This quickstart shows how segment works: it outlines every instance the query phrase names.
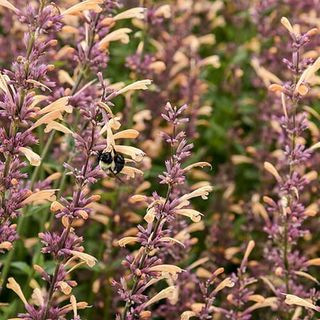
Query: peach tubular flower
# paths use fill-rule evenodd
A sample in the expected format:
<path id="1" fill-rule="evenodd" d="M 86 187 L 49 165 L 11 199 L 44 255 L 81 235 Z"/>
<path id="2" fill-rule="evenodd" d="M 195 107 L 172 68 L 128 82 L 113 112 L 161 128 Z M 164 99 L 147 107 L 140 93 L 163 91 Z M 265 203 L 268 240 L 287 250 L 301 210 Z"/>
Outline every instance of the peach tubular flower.
<path id="1" fill-rule="evenodd" d="M 123 145 L 115 145 L 115 147 L 114 149 L 118 152 L 129 156 L 134 160 L 138 162 L 142 161 L 142 160 L 145 155 L 145 153 L 141 150 L 135 147 Z"/>
<path id="2" fill-rule="evenodd" d="M 313 258 L 315 259 L 311 259 L 306 262 L 306 265 L 309 266 L 320 266 L 320 258 Z"/>
<path id="3" fill-rule="evenodd" d="M 318 57 L 315 62 L 304 71 L 301 76 L 299 80 L 296 85 L 295 89 L 295 93 L 301 93 L 299 94 L 304 95 L 308 92 L 303 88 L 305 87 L 304 83 L 308 83 L 310 80 L 320 68 L 320 57 Z M 301 86 L 303 90 L 301 92 Z"/>
<path id="4" fill-rule="evenodd" d="M 282 17 L 280 21 L 281 21 L 281 23 L 289 32 L 289 33 L 293 34 L 294 32 L 294 30 L 290 22 L 286 17 Z"/>
<path id="5" fill-rule="evenodd" d="M 16 13 L 20 12 L 19 11 L 15 6 L 8 1 L 6 0 L 0 0 L 0 6 L 6 7 L 7 8 L 15 12 Z"/>
<path id="6" fill-rule="evenodd" d="M 143 176 L 144 172 L 134 167 L 126 166 L 124 166 L 121 172 L 123 174 L 128 176 L 128 177 L 133 179 L 134 178 L 137 176 Z"/>
<path id="7" fill-rule="evenodd" d="M 295 305 L 304 307 L 308 309 L 312 309 L 318 312 L 320 312 L 320 308 L 309 301 L 305 299 L 303 299 L 297 296 L 290 294 L 286 294 L 286 296 L 285 303 L 289 305 Z"/>
<path id="8" fill-rule="evenodd" d="M 150 208 L 149 210 L 148 208 L 146 215 L 145 213 L 144 220 L 148 223 L 152 223 L 154 221 L 155 217 L 155 212 L 154 208 Z"/>
<path id="9" fill-rule="evenodd" d="M 212 169 L 212 167 L 210 163 L 206 162 L 196 162 L 198 163 L 194 163 L 188 166 L 183 169 L 185 171 L 189 171 L 194 168 L 199 167 L 201 168 L 208 167 L 211 169 Z"/>
<path id="10" fill-rule="evenodd" d="M 200 67 L 210 65 L 215 68 L 219 68 L 221 66 L 219 56 L 215 55 L 214 55 L 207 57 L 203 59 L 199 62 L 199 65 Z"/>
<path id="11" fill-rule="evenodd" d="M 97 260 L 96 258 L 90 255 L 83 252 L 75 251 L 74 250 L 70 250 L 70 252 L 73 256 L 78 258 L 83 261 L 90 267 L 92 267 L 96 264 Z"/>
<path id="12" fill-rule="evenodd" d="M 20 286 L 16 281 L 14 278 L 11 277 L 8 279 L 7 288 L 15 292 L 22 301 L 26 307 L 28 304 L 28 303 L 22 291 Z"/>
<path id="13" fill-rule="evenodd" d="M 248 258 L 255 246 L 255 242 L 252 240 L 250 240 L 245 252 L 244 256 L 242 260 L 240 268 L 243 269 L 247 262 Z"/>
<path id="14" fill-rule="evenodd" d="M 176 289 L 175 286 L 171 286 L 164 289 L 157 294 L 144 304 L 144 306 L 145 308 L 163 299 L 168 299 L 172 298 L 175 293 Z"/>
<path id="15" fill-rule="evenodd" d="M 38 120 L 28 129 L 29 131 L 33 130 L 43 124 L 47 124 L 58 119 L 60 120 L 64 120 L 63 119 L 61 111 L 57 110 L 56 110 L 48 113 L 43 116 Z"/>
<path id="16" fill-rule="evenodd" d="M 178 209 L 174 211 L 176 214 L 181 215 L 188 217 L 194 222 L 200 222 L 201 220 L 201 216 L 204 216 L 199 211 L 192 209 Z"/>
<path id="17" fill-rule="evenodd" d="M 226 287 L 232 288 L 235 284 L 231 279 L 231 277 L 230 279 L 229 277 L 225 279 L 220 283 L 219 284 L 214 290 L 215 294 L 216 293 L 220 291 Z"/>
<path id="18" fill-rule="evenodd" d="M 171 9 L 170 5 L 166 4 L 164 5 L 163 5 L 156 9 L 155 14 L 155 16 L 159 17 L 163 17 L 167 19 L 171 17 Z"/>
<path id="19" fill-rule="evenodd" d="M 145 14 L 145 8 L 141 7 L 136 7 L 124 11 L 118 14 L 112 18 L 115 21 L 134 18 L 139 19 L 144 19 Z"/>
<path id="20" fill-rule="evenodd" d="M 248 314 L 249 314 L 255 310 L 268 307 L 275 308 L 277 305 L 278 299 L 275 297 L 270 297 L 268 298 L 260 297 L 264 299 L 262 299 L 245 310 L 243 313 Z"/>
<path id="21" fill-rule="evenodd" d="M 27 83 L 31 83 L 32 84 L 36 87 L 41 88 L 39 89 L 45 89 L 49 91 L 49 92 L 53 92 L 52 91 L 49 87 L 42 83 L 38 81 L 31 79 L 26 80 Z M 42 90 L 44 91 L 46 90 Z"/>
<path id="22" fill-rule="evenodd" d="M 59 70 L 58 74 L 59 82 L 62 83 L 66 83 L 72 86 L 75 84 L 74 80 L 72 78 L 69 74 L 69 73 L 64 70 Z M 79 30 L 77 29 L 76 29 L 77 31 Z"/>
<path id="23" fill-rule="evenodd" d="M 53 130 L 59 131 L 66 134 L 73 134 L 73 132 L 68 128 L 64 125 L 55 121 L 53 121 L 47 124 L 45 129 L 44 130 L 45 133 L 47 133 Z"/>
<path id="24" fill-rule="evenodd" d="M 136 130 L 132 129 L 129 129 L 125 130 L 118 132 L 113 135 L 114 140 L 119 139 L 134 139 L 138 137 L 139 136 L 139 132 Z"/>
<path id="25" fill-rule="evenodd" d="M 41 157 L 30 149 L 25 147 L 21 147 L 20 146 L 19 151 L 24 154 L 32 166 L 39 166 L 41 162 Z"/>
<path id="26" fill-rule="evenodd" d="M 8 241 L 3 241 L 5 242 L 1 242 L 0 245 L 0 250 L 7 250 L 7 251 L 11 250 L 13 245 L 12 244 L 12 243 Z"/>
<path id="27" fill-rule="evenodd" d="M 71 304 L 66 305 L 61 308 L 61 311 L 65 313 L 69 312 L 73 310 L 74 310 L 74 306 L 71 302 Z M 80 309 L 84 309 L 88 307 L 88 303 L 86 302 L 76 302 L 76 303 L 75 307 L 79 310 Z"/>
<path id="28" fill-rule="evenodd" d="M 132 32 L 132 30 L 128 28 L 120 28 L 108 34 L 99 42 L 99 46 L 100 50 L 106 49 L 109 43 L 113 41 L 119 41 L 124 44 L 130 43 L 129 42 L 129 38 L 128 34 Z"/>
<path id="29" fill-rule="evenodd" d="M 189 205 L 189 201 L 191 198 L 200 197 L 205 200 L 205 199 L 209 199 L 208 198 L 209 193 L 213 190 L 213 187 L 209 185 L 205 185 L 195 190 L 190 193 L 184 195 L 180 197 L 179 202 L 181 203 L 176 207 L 179 209 Z"/>
<path id="30" fill-rule="evenodd" d="M 32 299 L 35 301 L 36 305 L 41 306 L 43 306 L 45 304 L 43 296 L 41 290 L 39 288 L 35 288 L 33 291 L 32 295 Z"/>
<path id="31" fill-rule="evenodd" d="M 103 4 L 103 0 L 85 0 L 85 1 L 78 3 L 66 10 L 62 13 L 63 16 L 70 15 L 77 15 L 86 10 L 90 10 L 95 12 L 98 13 L 102 11 L 102 8 L 98 5 Z"/>
<path id="32" fill-rule="evenodd" d="M 196 317 L 197 315 L 197 313 L 193 311 L 186 311 L 182 313 L 180 319 L 181 320 L 188 320 L 193 317 Z"/>
<path id="33" fill-rule="evenodd" d="M 55 201 L 56 199 L 55 192 L 59 190 L 57 189 L 48 189 L 46 190 L 42 190 L 35 192 L 34 192 L 21 203 L 24 205 L 30 204 L 33 203 L 41 203 L 44 201 Z"/>
<path id="34" fill-rule="evenodd" d="M 165 70 L 166 68 L 166 66 L 164 62 L 162 61 L 154 61 L 156 62 L 152 62 L 149 66 L 149 68 L 155 72 L 155 73 L 159 74 Z"/>
<path id="35" fill-rule="evenodd" d="M 185 246 L 182 242 L 175 238 L 169 237 L 161 237 L 163 238 L 159 239 L 159 242 L 164 242 L 175 243 L 181 245 L 182 247 L 186 247 Z"/>
<path id="36" fill-rule="evenodd" d="M 67 282 L 63 281 L 59 281 L 57 284 L 61 291 L 66 295 L 70 295 L 70 294 L 72 290 L 72 288 Z"/>
<path id="37" fill-rule="evenodd" d="M 120 247 L 124 247 L 128 244 L 129 244 L 133 243 L 138 242 L 139 238 L 137 237 L 126 237 L 122 238 L 122 239 L 118 241 L 118 243 Z"/>
<path id="38" fill-rule="evenodd" d="M 69 98 L 70 97 L 62 97 L 51 103 L 45 107 L 41 109 L 38 113 L 39 114 L 45 114 L 54 111 L 59 111 L 63 112 L 64 111 L 68 113 L 70 113 L 72 112 L 72 108 L 69 104 L 68 106 Z"/>
<path id="39" fill-rule="evenodd" d="M 0 71 L 0 89 L 4 92 L 10 96 L 10 92 L 8 86 L 8 80 L 11 80 L 7 77 L 9 76 L 3 75 Z"/>
<path id="40" fill-rule="evenodd" d="M 118 91 L 117 90 L 117 95 L 119 95 L 129 91 L 138 90 L 147 90 L 149 85 L 151 85 L 152 81 L 150 79 L 146 79 L 144 80 L 140 80 L 133 83 L 123 88 Z"/>
<path id="41" fill-rule="evenodd" d="M 179 272 L 180 274 L 183 270 L 179 267 L 174 265 L 164 264 L 160 264 L 162 265 L 157 265 L 149 268 L 149 270 L 154 272 L 158 272 L 163 276 L 167 274 L 172 275 L 170 276 L 176 277 Z"/>
<path id="42" fill-rule="evenodd" d="M 275 167 L 270 163 L 269 162 L 265 162 L 264 165 L 265 170 L 269 172 L 269 173 L 273 175 L 278 182 L 282 182 L 282 178 Z"/>
<path id="43" fill-rule="evenodd" d="M 64 206 L 60 203 L 57 201 L 53 201 L 50 207 L 51 212 L 57 212 L 57 211 L 65 209 L 65 206 Z"/>
<path id="44" fill-rule="evenodd" d="M 98 102 L 98 106 L 105 110 L 107 113 L 108 114 L 112 116 L 113 117 L 114 117 L 113 113 L 111 109 L 107 104 L 102 102 Z"/>

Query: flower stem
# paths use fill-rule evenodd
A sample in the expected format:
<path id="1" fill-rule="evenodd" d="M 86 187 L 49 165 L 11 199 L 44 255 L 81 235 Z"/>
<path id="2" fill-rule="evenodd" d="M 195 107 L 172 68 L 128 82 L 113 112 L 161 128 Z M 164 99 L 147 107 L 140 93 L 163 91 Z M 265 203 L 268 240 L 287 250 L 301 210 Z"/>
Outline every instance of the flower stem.
<path id="1" fill-rule="evenodd" d="M 166 196 L 165 201 L 162 207 L 159 218 L 154 226 L 154 228 L 152 232 L 151 240 L 150 241 L 154 240 L 156 236 L 161 223 L 164 219 L 163 214 L 165 206 L 169 200 L 170 195 L 172 190 L 172 186 L 170 184 L 168 187 Z M 149 248 L 145 247 L 138 266 L 139 269 L 142 269 L 149 252 Z M 122 320 L 126 320 L 127 313 L 131 303 L 130 301 L 127 301 L 121 317 Z M 136 292 L 138 284 L 138 279 L 139 278 L 135 277 L 134 278 L 133 286 L 131 290 L 130 295 L 131 297 Z"/>

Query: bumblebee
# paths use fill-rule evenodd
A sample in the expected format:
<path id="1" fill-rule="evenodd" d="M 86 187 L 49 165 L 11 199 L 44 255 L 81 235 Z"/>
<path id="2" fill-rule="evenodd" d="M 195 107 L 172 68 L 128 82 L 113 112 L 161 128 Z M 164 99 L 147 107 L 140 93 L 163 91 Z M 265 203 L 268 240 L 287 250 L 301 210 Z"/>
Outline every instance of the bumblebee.
<path id="1" fill-rule="evenodd" d="M 100 153 L 98 157 L 99 165 L 102 169 L 104 169 L 108 170 L 115 175 L 121 172 L 124 167 L 125 163 L 125 160 L 123 156 L 115 151 L 116 150 L 112 150 L 106 152 L 104 151 Z"/>

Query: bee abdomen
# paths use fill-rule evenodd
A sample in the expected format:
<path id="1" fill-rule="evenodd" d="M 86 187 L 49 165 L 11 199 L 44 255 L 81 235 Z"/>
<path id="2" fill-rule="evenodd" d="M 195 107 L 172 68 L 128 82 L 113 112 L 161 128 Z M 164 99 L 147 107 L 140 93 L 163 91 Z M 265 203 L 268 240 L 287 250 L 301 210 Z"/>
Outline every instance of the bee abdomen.
<path id="1" fill-rule="evenodd" d="M 123 156 L 119 154 L 115 154 L 113 161 L 114 161 L 114 165 L 113 172 L 116 174 L 122 171 L 123 168 L 125 163 L 125 160 Z"/>

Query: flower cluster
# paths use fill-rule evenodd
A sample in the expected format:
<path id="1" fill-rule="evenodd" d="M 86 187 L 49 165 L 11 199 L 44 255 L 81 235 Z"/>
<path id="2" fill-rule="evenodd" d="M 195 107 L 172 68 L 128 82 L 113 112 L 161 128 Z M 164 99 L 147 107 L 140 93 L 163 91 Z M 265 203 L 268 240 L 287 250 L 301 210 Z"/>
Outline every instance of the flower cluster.
<path id="1" fill-rule="evenodd" d="M 278 170 L 269 162 L 265 162 L 264 166 L 267 171 L 273 175 L 277 182 L 275 189 L 279 196 L 277 200 L 267 196 L 263 197 L 271 217 L 265 228 L 273 244 L 265 249 L 266 258 L 271 262 L 273 271 L 276 277 L 282 280 L 275 287 L 275 291 L 281 302 L 284 293 L 293 295 L 303 299 L 307 298 L 314 302 L 318 299 L 318 295 L 314 289 L 302 283 L 301 278 L 308 275 L 308 259 L 303 253 L 294 248 L 300 239 L 306 236 L 308 232 L 304 227 L 304 222 L 308 217 L 308 210 L 303 195 L 308 185 L 314 178 L 315 172 L 309 169 L 308 163 L 316 146 L 308 148 L 304 138 L 308 125 L 307 119 L 301 108 L 302 99 L 306 96 L 310 89 L 310 82 L 315 73 L 320 67 L 318 59 L 311 64 L 309 59 L 304 59 L 302 51 L 311 38 L 316 33 L 316 29 L 312 29 L 303 34 L 296 32 L 287 18 L 282 18 L 281 22 L 292 38 L 292 61 L 284 60 L 285 65 L 293 73 L 292 80 L 281 84 L 270 84 L 270 90 L 280 94 L 283 113 L 277 120 L 281 129 L 279 135 L 280 147 L 278 161 Z M 285 304 L 280 304 L 281 312 L 285 313 L 289 312 L 291 303 L 285 300 Z"/>
<path id="2" fill-rule="evenodd" d="M 26 157 L 32 166 L 40 166 L 40 157 L 29 148 L 38 141 L 32 132 L 41 124 L 60 116 L 64 110 L 66 101 L 59 103 L 60 110 L 54 114 L 50 113 L 50 105 L 41 110 L 38 105 L 41 101 L 47 100 L 46 96 L 36 96 L 36 89 L 46 90 L 50 91 L 54 83 L 48 79 L 47 73 L 53 70 L 54 66 L 47 63 L 48 59 L 48 53 L 58 42 L 51 37 L 60 27 L 60 14 L 53 5 L 40 6 L 38 11 L 30 5 L 25 11 L 17 9 L 10 3 L 5 1 L 0 3 L 6 10 L 10 10 L 11 14 L 15 14 L 20 21 L 25 24 L 26 29 L 24 43 L 24 52 L 15 58 L 10 70 L 4 70 L 1 74 L 1 90 L 0 117 L 2 125 L 0 132 L 0 149 L 3 157 L 0 163 L 1 172 L 0 179 L 0 223 L 0 240 L 1 252 L 11 249 L 13 241 L 17 238 L 16 225 L 11 221 L 20 215 L 20 209 L 24 207 L 30 192 L 26 186 L 25 181 L 28 176 L 23 170 L 27 165 L 22 157 Z M 34 184 L 31 183 L 31 190 Z"/>
<path id="3" fill-rule="evenodd" d="M 138 226 L 139 231 L 136 237 L 125 237 L 119 241 L 119 246 L 124 246 L 130 243 L 140 243 L 140 248 L 135 256 L 129 255 L 123 263 L 130 271 L 127 279 L 123 278 L 119 283 L 113 283 L 117 287 L 122 299 L 126 302 L 125 307 L 118 319 L 133 319 L 137 313 L 143 316 L 148 313 L 147 308 L 154 303 L 162 299 L 168 298 L 174 304 L 174 297 L 176 294 L 176 287 L 172 285 L 161 291 L 149 300 L 147 290 L 151 285 L 156 283 L 163 279 L 167 279 L 168 283 L 172 283 L 180 272 L 183 272 L 181 268 L 174 265 L 165 264 L 165 257 L 159 258 L 158 253 L 163 247 L 176 246 L 184 246 L 184 244 L 177 239 L 173 237 L 168 226 L 173 220 L 178 219 L 180 215 L 188 217 L 195 222 L 201 221 L 201 212 L 190 208 L 190 199 L 200 197 L 207 199 L 209 193 L 213 188 L 209 185 L 200 187 L 189 193 L 181 194 L 181 187 L 185 181 L 185 174 L 192 168 L 198 166 L 211 166 L 207 163 L 197 163 L 183 168 L 183 163 L 186 158 L 190 156 L 190 151 L 192 147 L 185 139 L 185 132 L 179 130 L 180 126 L 189 120 L 180 116 L 187 106 L 176 108 L 167 103 L 163 117 L 172 126 L 172 134 L 164 133 L 163 136 L 164 141 L 168 144 L 171 150 L 171 156 L 166 163 L 166 170 L 159 177 L 161 184 L 165 184 L 167 187 L 166 197 L 162 197 L 154 192 L 151 198 L 135 195 L 135 201 L 147 201 L 148 207 L 144 219 L 148 223 L 147 227 Z M 129 280 L 133 285 L 129 288 Z"/>

